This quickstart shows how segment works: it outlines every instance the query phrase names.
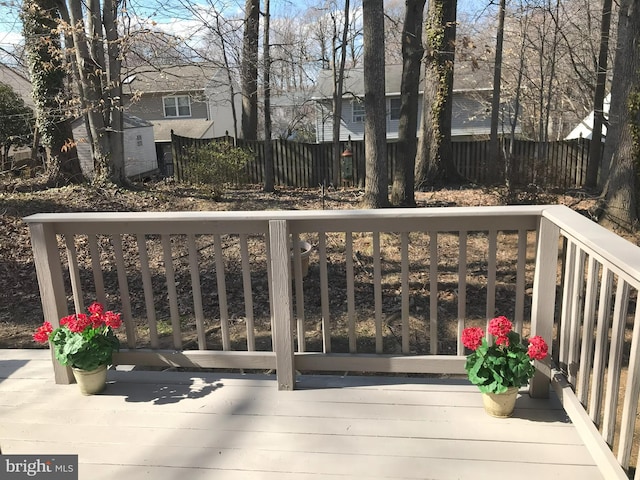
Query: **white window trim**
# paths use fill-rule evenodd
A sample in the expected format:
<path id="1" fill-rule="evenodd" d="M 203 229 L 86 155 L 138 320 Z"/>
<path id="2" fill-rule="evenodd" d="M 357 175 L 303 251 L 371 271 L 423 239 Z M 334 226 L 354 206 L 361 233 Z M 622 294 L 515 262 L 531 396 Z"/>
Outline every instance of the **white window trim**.
<path id="1" fill-rule="evenodd" d="M 351 103 L 352 107 L 352 123 L 363 123 L 365 119 L 365 115 L 364 104 L 361 100 L 354 99 Z M 356 105 L 358 108 L 358 113 L 356 113 Z"/>
<path id="2" fill-rule="evenodd" d="M 389 98 L 389 117 L 390 121 L 399 121 L 400 117 L 400 107 L 398 110 L 398 118 L 393 118 L 392 113 L 392 106 L 391 108 L 392 101 L 396 101 L 401 102 L 401 99 L 396 97 L 392 98 Z"/>
<path id="3" fill-rule="evenodd" d="M 165 118 L 186 118 L 192 116 L 191 101 L 189 95 L 175 95 L 173 96 L 167 96 L 163 97 L 163 113 Z M 180 115 L 178 100 L 180 98 L 188 98 L 188 103 L 189 111 L 188 115 Z M 176 115 L 168 115 L 166 109 L 165 100 L 169 100 L 167 99 L 172 99 L 176 110 Z"/>

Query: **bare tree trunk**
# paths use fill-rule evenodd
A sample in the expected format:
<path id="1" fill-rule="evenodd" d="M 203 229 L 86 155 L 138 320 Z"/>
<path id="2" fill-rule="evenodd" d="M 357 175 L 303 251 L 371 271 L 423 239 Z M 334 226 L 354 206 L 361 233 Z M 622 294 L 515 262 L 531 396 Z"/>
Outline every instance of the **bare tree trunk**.
<path id="1" fill-rule="evenodd" d="M 336 187 L 340 182 L 340 160 L 341 156 L 340 141 L 340 131 L 342 116 L 344 74 L 347 52 L 347 38 L 349 27 L 350 1 L 345 0 L 343 15 L 344 19 L 341 35 L 340 46 L 340 55 L 338 60 L 337 55 L 338 48 L 336 39 L 337 33 L 337 25 L 334 25 L 334 32 L 332 64 L 334 85 L 332 103 L 333 107 L 332 118 L 332 140 L 333 174 L 331 180 Z"/>
<path id="2" fill-rule="evenodd" d="M 449 183 L 457 183 L 463 181 L 454 164 L 451 140 L 452 100 L 456 29 L 456 0 L 430 0 L 425 31 L 426 38 L 425 72 L 422 126 L 422 134 L 419 144 L 416 162 L 416 187 L 422 189 L 432 186 L 439 186 Z"/>
<path id="3" fill-rule="evenodd" d="M 81 98 L 82 108 L 87 119 L 88 129 L 90 133 L 94 170 L 93 183 L 98 184 L 110 183 L 119 178 L 112 175 L 112 155 L 108 129 L 111 118 L 111 102 L 104 84 L 105 78 L 103 72 L 107 72 L 107 66 L 99 63 L 100 59 L 104 59 L 104 52 L 98 53 L 103 46 L 102 37 L 95 38 L 96 26 L 102 24 L 100 8 L 87 10 L 87 18 L 91 20 L 86 24 L 83 14 L 83 6 L 79 1 L 69 0 L 69 15 L 72 28 L 78 74 L 83 94 Z M 88 40 L 85 25 L 89 27 L 93 37 Z M 122 135 L 122 130 L 112 133 Z M 91 7 L 95 7 L 94 1 Z"/>
<path id="4" fill-rule="evenodd" d="M 401 85 L 401 104 L 398 131 L 398 157 L 395 164 L 391 200 L 392 205 L 405 206 L 416 206 L 414 189 L 415 179 L 415 159 L 417 151 L 417 128 L 420 68 L 424 51 L 422 44 L 422 35 L 424 8 L 426 0 L 406 0 L 406 6 L 402 37 L 402 47 L 403 65 Z"/>
<path id="5" fill-rule="evenodd" d="M 386 151 L 386 106 L 385 83 L 384 42 L 384 21 L 383 0 L 363 0 L 364 66 L 365 144 L 366 168 L 365 192 L 363 201 L 365 208 L 379 208 L 388 206 L 388 181 Z"/>
<path id="6" fill-rule="evenodd" d="M 106 48 L 108 59 L 107 82 L 103 89 L 108 101 L 106 114 L 111 118 L 107 118 L 109 147 L 110 152 L 110 180 L 118 185 L 122 185 L 128 182 L 125 172 L 124 157 L 124 121 L 123 116 L 121 72 L 122 58 L 116 19 L 117 11 L 117 0 L 103 0 L 103 24 L 106 36 Z M 104 53 L 104 49 L 101 44 L 98 48 Z"/>
<path id="7" fill-rule="evenodd" d="M 235 100 L 235 94 L 234 81 L 231 69 L 231 67 L 227 50 L 227 43 L 226 36 L 223 32 L 220 23 L 221 18 L 218 14 L 215 19 L 216 23 L 216 33 L 218 36 L 222 46 L 222 53 L 229 91 L 229 97 L 233 123 L 233 134 L 234 142 L 238 137 L 238 129 L 237 114 Z"/>
<path id="8" fill-rule="evenodd" d="M 258 48 L 260 4 L 260 0 L 245 0 L 245 26 L 243 38 L 243 51 L 241 67 L 242 85 L 242 138 L 249 140 L 256 140 L 258 127 L 258 95 L 257 91 L 258 83 Z"/>
<path id="9" fill-rule="evenodd" d="M 600 36 L 600 42 L 594 100 L 594 114 L 592 134 L 592 138 L 590 144 L 585 184 L 585 188 L 596 189 L 598 185 L 598 172 L 602 158 L 602 128 L 604 121 L 604 114 L 603 109 L 606 85 L 608 55 L 609 51 L 609 41 L 611 18 L 612 0 L 604 0 L 602 10 L 602 14 Z M 604 179 L 600 179 L 602 184 Z"/>
<path id="10" fill-rule="evenodd" d="M 600 219 L 605 225 L 612 225 L 630 230 L 637 228 L 638 217 L 637 180 L 638 171 L 637 163 L 640 156 L 640 77 L 638 73 L 640 69 L 640 0 L 623 0 L 620 6 L 617 45 L 614 66 L 608 131 L 605 146 L 604 159 L 606 163 L 610 158 L 611 170 L 604 188 Z"/>
<path id="11" fill-rule="evenodd" d="M 270 71 L 271 67 L 270 50 L 270 41 L 269 37 L 270 31 L 270 0 L 265 0 L 264 25 L 263 54 L 264 69 L 263 76 L 264 104 L 265 167 L 264 180 L 264 192 L 272 192 L 275 190 L 274 167 L 271 137 L 271 128 L 270 85 Z"/>
<path id="12" fill-rule="evenodd" d="M 506 0 L 500 0 L 498 23 L 494 69 L 493 88 L 491 108 L 491 116 L 489 154 L 488 164 L 486 166 L 488 184 L 493 184 L 497 182 L 499 177 L 500 155 L 500 147 L 498 135 L 500 114 L 501 96 L 501 82 L 504 34 L 504 25 L 506 5 Z"/>

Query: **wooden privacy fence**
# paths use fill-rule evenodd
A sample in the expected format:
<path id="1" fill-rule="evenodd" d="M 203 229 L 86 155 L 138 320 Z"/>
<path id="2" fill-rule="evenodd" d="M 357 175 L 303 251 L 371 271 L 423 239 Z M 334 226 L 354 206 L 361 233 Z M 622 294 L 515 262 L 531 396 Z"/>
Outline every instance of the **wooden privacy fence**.
<path id="1" fill-rule="evenodd" d="M 511 182 L 515 185 L 542 184 L 548 187 L 566 189 L 582 187 L 585 180 L 589 151 L 589 139 L 569 140 L 543 143 L 532 141 L 516 140 L 513 149 L 514 153 L 511 165 Z M 333 177 L 332 143 L 306 143 L 275 139 L 272 144 L 275 179 L 275 185 L 302 188 L 312 188 L 330 184 Z M 485 184 L 488 168 L 494 160 L 489 157 L 489 140 L 453 142 L 453 157 L 457 169 L 470 183 Z M 179 181 L 186 181 L 188 164 L 187 148 L 219 141 L 235 142 L 233 137 L 228 136 L 211 139 L 193 139 L 172 134 L 172 144 L 175 178 Z M 344 183 L 363 187 L 365 179 L 365 153 L 364 140 L 341 142 L 340 151 L 351 150 L 352 178 L 344 179 Z M 255 160 L 247 165 L 246 178 L 248 183 L 260 184 L 264 182 L 264 158 L 265 142 L 236 139 L 235 146 L 250 149 L 255 155 Z M 399 157 L 397 141 L 389 141 L 387 145 L 387 163 L 390 182 L 395 163 Z M 509 152 L 510 142 L 505 139 L 501 147 L 501 152 Z M 500 170 L 504 172 L 505 160 L 503 154 L 498 161 Z"/>

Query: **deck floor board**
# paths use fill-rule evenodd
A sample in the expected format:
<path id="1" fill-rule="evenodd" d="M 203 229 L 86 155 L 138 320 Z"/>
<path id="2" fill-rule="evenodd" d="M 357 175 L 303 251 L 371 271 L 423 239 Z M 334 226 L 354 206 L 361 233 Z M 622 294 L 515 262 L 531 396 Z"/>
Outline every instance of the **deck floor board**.
<path id="1" fill-rule="evenodd" d="M 277 392 L 275 376 L 216 373 L 109 371 L 109 385 L 103 395 L 81 396 L 76 385 L 54 385 L 49 352 L 0 350 L 0 445 L 4 454 L 79 454 L 81 479 L 131 478 L 168 480 L 189 478 L 244 479 L 425 479 L 508 478 L 518 471 L 518 477 L 603 479 L 589 452 L 554 395 L 544 400 L 532 400 L 522 389 L 513 418 L 497 419 L 485 415 L 477 389 L 464 380 L 410 377 L 302 376 L 294 392 Z"/>

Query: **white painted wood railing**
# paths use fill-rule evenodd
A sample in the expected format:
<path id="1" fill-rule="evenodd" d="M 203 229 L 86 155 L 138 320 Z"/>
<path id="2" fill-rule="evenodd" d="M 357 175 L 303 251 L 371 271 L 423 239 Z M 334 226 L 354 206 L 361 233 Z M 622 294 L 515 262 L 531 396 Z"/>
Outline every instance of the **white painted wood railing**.
<path id="1" fill-rule="evenodd" d="M 464 350 L 459 340 L 461 329 L 475 322 L 481 325 L 497 314 L 513 318 L 519 331 L 541 335 L 551 342 L 556 367 L 541 365 L 529 389 L 533 396 L 547 395 L 550 378 L 572 419 L 592 441 L 593 456 L 614 476 L 622 472 L 608 447 L 612 445 L 623 468 L 629 466 L 640 383 L 638 370 L 640 332 L 628 314 L 634 311 L 640 277 L 640 249 L 562 206 L 524 206 L 346 211 L 111 213 L 40 214 L 24 219 L 29 223 L 45 319 L 54 324 L 71 310 L 82 311 L 93 298 L 124 314 L 123 350 L 115 357 L 118 364 L 239 369 L 276 369 L 280 390 L 294 389 L 296 371 L 348 371 L 463 374 Z M 301 239 L 314 245 L 309 274 L 303 278 L 300 251 L 289 248 Z M 55 365 L 56 382 L 73 381 L 68 371 Z"/>

